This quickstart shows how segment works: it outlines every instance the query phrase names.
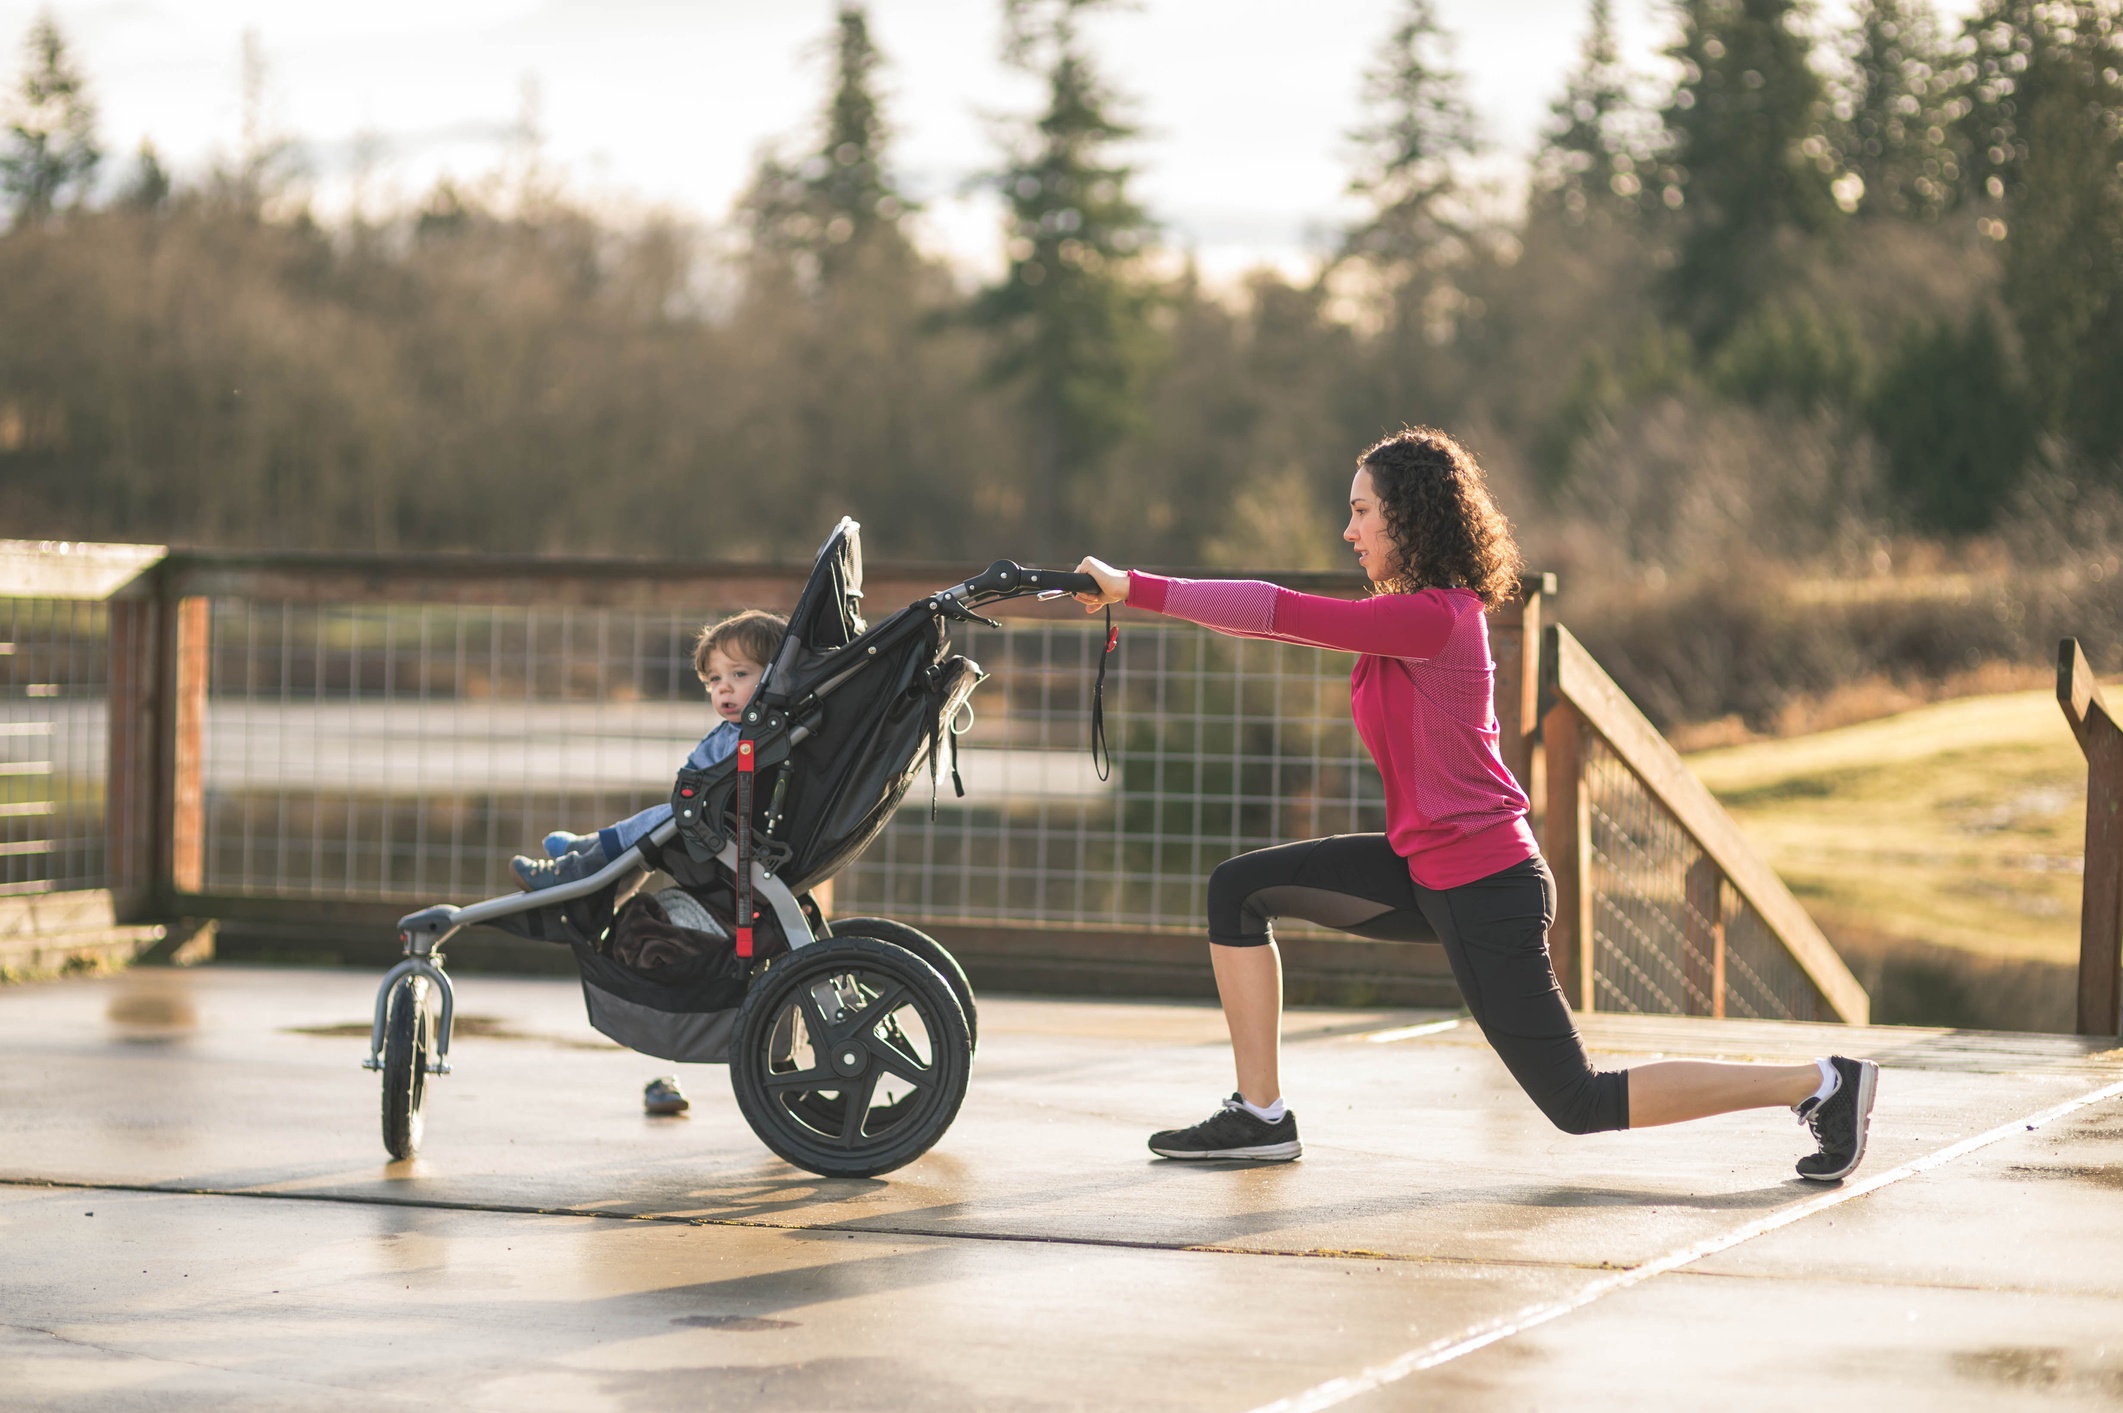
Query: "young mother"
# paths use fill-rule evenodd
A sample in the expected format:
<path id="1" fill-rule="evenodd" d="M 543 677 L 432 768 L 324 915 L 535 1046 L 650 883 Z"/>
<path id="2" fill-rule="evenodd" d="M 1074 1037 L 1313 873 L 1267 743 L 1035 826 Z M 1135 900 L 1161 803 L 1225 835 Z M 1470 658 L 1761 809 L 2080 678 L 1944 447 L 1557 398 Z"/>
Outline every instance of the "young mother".
<path id="1" fill-rule="evenodd" d="M 1575 1134 L 1659 1125 L 1749 1108 L 1790 1105 L 1811 1129 L 1820 1150 L 1797 1163 L 1801 1177 L 1834 1182 L 1854 1170 L 1862 1156 L 1878 1073 L 1875 1063 L 1833 1056 L 1797 1066 L 1666 1060 L 1604 1073 L 1591 1066 L 1552 968 L 1545 937 L 1556 909 L 1554 882 L 1527 824 L 1528 798 L 1500 759 L 1485 611 L 1515 596 L 1519 555 L 1472 456 L 1442 431 L 1411 428 L 1380 442 L 1358 458 L 1345 533 L 1375 590 L 1361 602 L 1307 595 L 1257 581 L 1196 581 L 1118 570 L 1093 557 L 1080 563 L 1102 592 L 1079 596 L 1089 609 L 1119 601 L 1229 633 L 1357 653 L 1351 693 L 1354 722 L 1384 779 L 1387 831 L 1290 843 L 1231 858 L 1213 871 L 1208 886 L 1209 948 L 1234 1052 L 1238 1091 L 1203 1123 L 1152 1135 L 1150 1149 L 1165 1158 L 1288 1161 L 1301 1153 L 1294 1115 L 1283 1101 L 1278 1074 L 1282 984 L 1272 920 L 1292 917 L 1381 940 L 1441 940 L 1470 1013 L 1521 1087 L 1559 1128 Z"/>

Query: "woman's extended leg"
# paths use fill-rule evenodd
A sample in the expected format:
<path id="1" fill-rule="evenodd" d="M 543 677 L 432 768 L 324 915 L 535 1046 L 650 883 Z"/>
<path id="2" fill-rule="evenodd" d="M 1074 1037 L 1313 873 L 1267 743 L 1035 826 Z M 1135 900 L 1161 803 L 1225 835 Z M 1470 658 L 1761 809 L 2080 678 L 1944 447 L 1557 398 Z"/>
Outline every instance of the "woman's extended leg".
<path id="1" fill-rule="evenodd" d="M 1861 1159 L 1878 1068 L 1870 1062 L 1833 1057 L 1801 1066 L 1663 1060 L 1621 1071 L 1597 1072 L 1586 1056 L 1547 954 L 1546 933 L 1554 912 L 1554 884 L 1543 860 L 1536 859 L 1451 890 L 1417 889 L 1423 911 L 1444 944 L 1471 1012 L 1518 1082 L 1557 1126 L 1574 1133 L 1655 1126 L 1746 1109 L 1778 1106 L 1800 1108 L 1820 1143 L 1820 1152 L 1800 1160 L 1799 1173 L 1812 1180 L 1837 1180 Z"/>
<path id="2" fill-rule="evenodd" d="M 1700 1061 L 1655 1061 L 1628 1069 L 1628 1100 L 1630 1128 L 1646 1128 L 1757 1107 L 1795 1107 L 1814 1094 L 1823 1083 L 1817 1064 L 1779 1065 Z"/>

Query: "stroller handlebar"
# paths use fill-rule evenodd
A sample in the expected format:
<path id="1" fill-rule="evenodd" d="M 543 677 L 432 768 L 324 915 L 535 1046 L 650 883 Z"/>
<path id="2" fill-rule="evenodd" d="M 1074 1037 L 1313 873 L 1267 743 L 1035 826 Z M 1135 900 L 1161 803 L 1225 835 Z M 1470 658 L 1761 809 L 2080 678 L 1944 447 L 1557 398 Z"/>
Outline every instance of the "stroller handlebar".
<path id="1" fill-rule="evenodd" d="M 979 575 L 966 581 L 960 588 L 965 597 L 989 600 L 1018 597 L 1027 594 L 1076 593 L 1095 593 L 1099 591 L 1097 580 L 1087 574 L 1032 568 L 1007 560 L 997 560 Z"/>

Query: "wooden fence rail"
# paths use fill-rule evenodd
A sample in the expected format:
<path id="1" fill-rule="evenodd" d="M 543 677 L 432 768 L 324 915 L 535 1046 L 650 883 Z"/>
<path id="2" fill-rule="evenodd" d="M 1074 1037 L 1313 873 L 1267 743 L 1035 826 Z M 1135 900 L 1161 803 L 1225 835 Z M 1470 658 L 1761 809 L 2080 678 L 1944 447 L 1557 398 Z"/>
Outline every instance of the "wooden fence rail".
<path id="1" fill-rule="evenodd" d="M 1802 906 L 1671 746 L 1567 629 L 1548 626 L 1542 655 L 1546 800 L 1544 848 L 1558 882 L 1559 906 L 1550 946 L 1567 993 L 1581 1010 L 1600 1008 L 1602 994 L 1628 994 L 1618 978 L 1602 986 L 1603 946 L 1619 969 L 1643 970 L 1647 950 L 1672 969 L 1668 992 L 1694 1013 L 1724 1016 L 1735 995 L 1735 970 L 1743 960 L 1729 944 L 1729 933 L 1739 921 L 1765 929 L 1831 1013 L 1820 1017 L 1863 1025 L 1869 1018 L 1869 997 Z M 1619 787 L 1638 792 L 1635 824 L 1606 818 L 1590 766 L 1595 749 L 1612 754 L 1627 771 Z M 1661 836 L 1629 857 L 1601 857 L 1596 835 L 1604 833 L 1628 847 L 1636 834 Z M 1633 919 L 1621 893 L 1637 894 L 1637 916 L 1651 915 L 1669 924 L 1663 938 Z"/>

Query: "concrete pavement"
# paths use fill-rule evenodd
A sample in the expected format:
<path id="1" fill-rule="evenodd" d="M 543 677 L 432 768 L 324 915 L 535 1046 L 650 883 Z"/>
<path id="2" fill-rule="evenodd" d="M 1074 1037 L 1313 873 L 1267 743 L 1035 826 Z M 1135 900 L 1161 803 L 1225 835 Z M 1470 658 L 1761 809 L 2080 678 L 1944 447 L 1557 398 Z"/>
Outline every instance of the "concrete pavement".
<path id="1" fill-rule="evenodd" d="M 0 989 L 0 1408 L 1107 1408 L 1716 1406 L 1785 1408 L 1825 1396 L 1883 1407 L 2115 1406 L 2123 1391 L 2123 1095 L 2082 1102 L 2123 1082 L 2123 1056 L 2073 1039 L 1593 1016 L 1587 1035 L 1610 1064 L 1668 1053 L 1793 1058 L 1834 1048 L 1873 1054 L 1887 1067 L 1864 1178 L 1887 1186 L 1829 1197 L 1791 1174 L 1805 1135 L 1779 1111 L 1667 1129 L 1573 1139 L 1549 1129 L 1470 1028 L 1412 1012 L 1293 1011 L 1285 1067 L 1308 1149 L 1302 1163 L 1251 1170 L 1155 1163 L 1141 1146 L 1147 1130 L 1200 1117 L 1230 1084 L 1220 1016 L 1210 1007 L 989 999 L 967 1108 L 934 1153 L 883 1180 L 832 1183 L 785 1167 L 750 1136 L 718 1067 L 681 1067 L 695 1110 L 676 1122 L 639 1114 L 640 1083 L 670 1066 L 613 1047 L 587 1028 L 571 983 L 478 977 L 460 980 L 456 1074 L 435 1082 L 421 1157 L 390 1165 L 377 1139 L 376 1080 L 361 1070 L 373 976 L 210 967 Z"/>

